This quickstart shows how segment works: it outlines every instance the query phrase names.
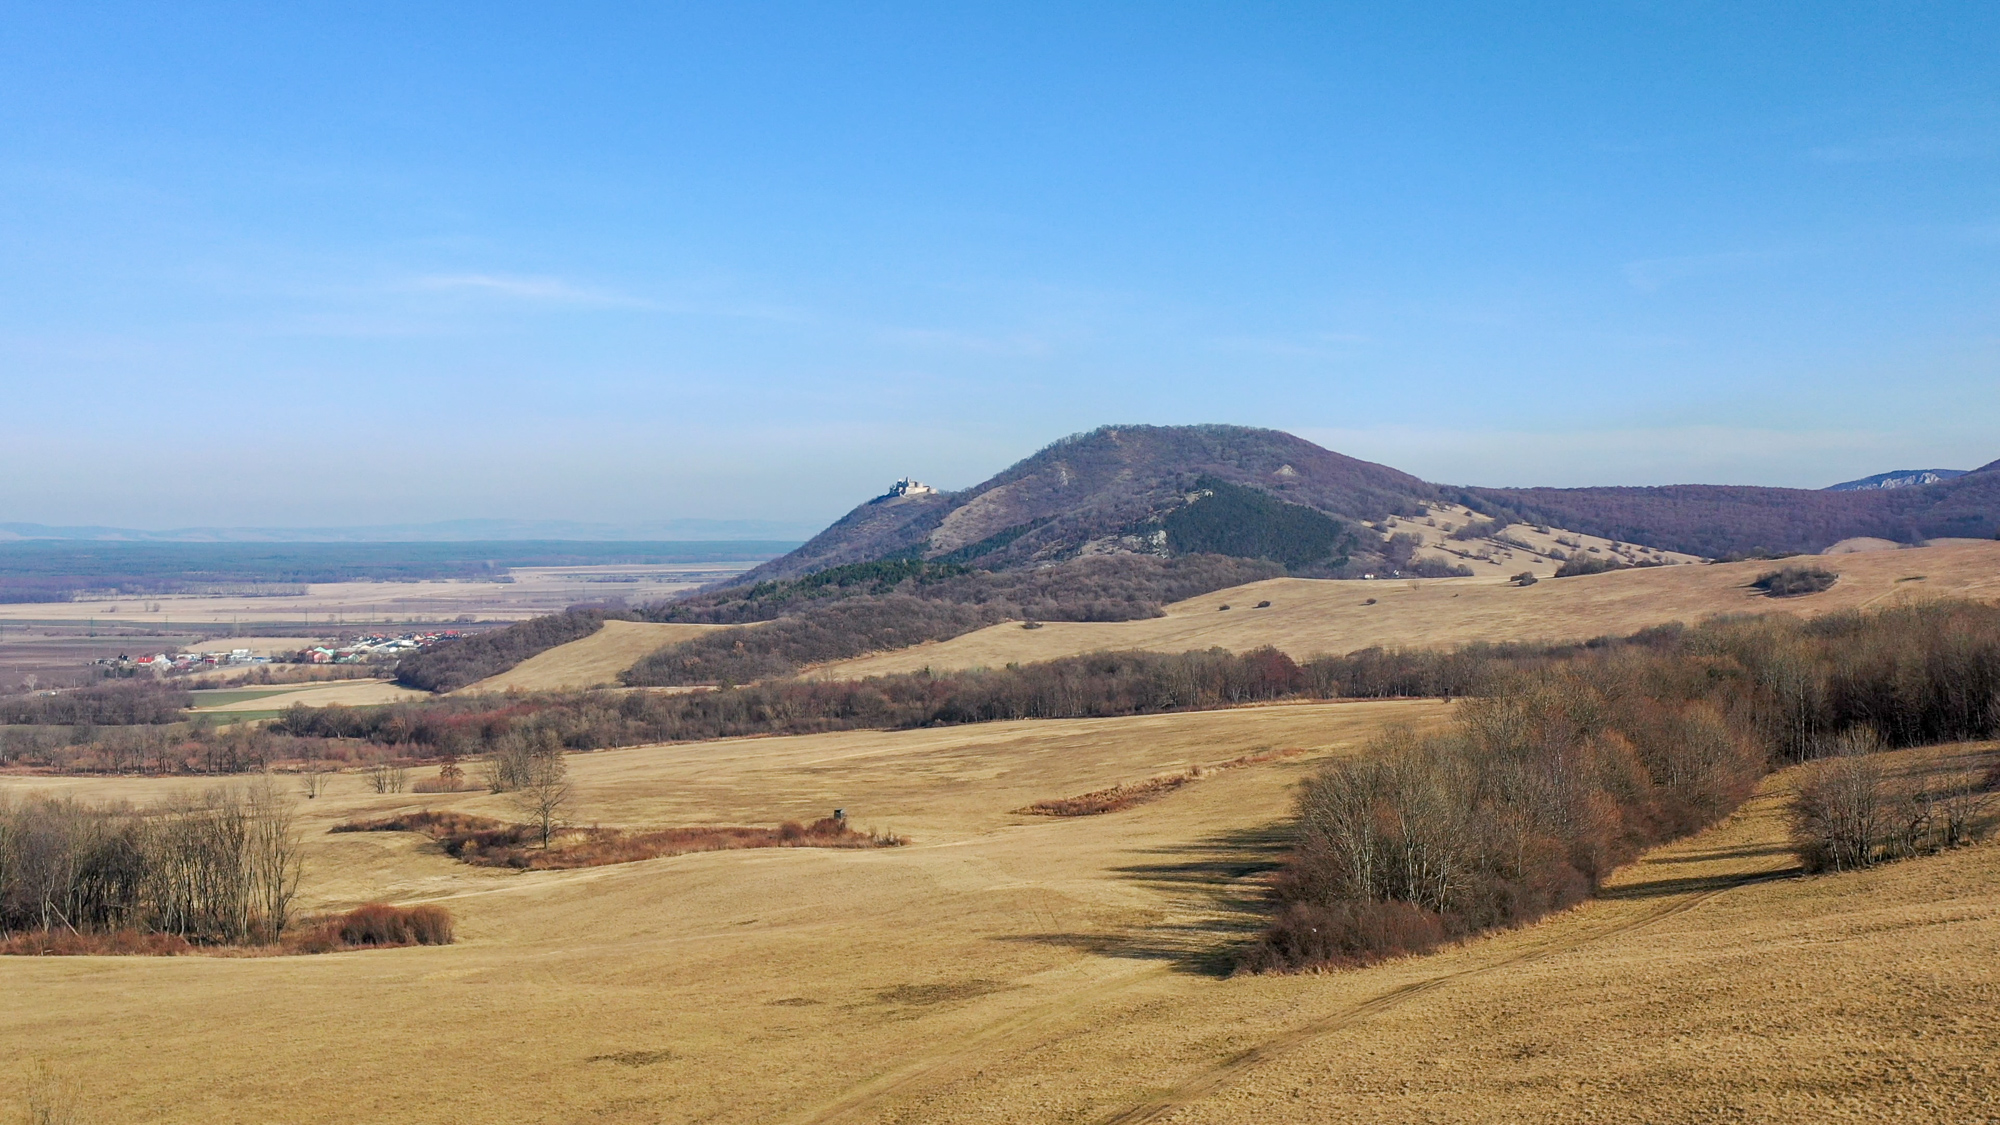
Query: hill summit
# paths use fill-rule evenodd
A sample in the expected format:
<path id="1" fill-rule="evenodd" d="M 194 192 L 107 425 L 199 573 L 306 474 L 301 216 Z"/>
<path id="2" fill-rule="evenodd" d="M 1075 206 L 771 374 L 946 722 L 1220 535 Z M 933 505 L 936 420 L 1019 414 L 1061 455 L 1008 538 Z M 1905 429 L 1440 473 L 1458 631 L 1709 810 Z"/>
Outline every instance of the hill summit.
<path id="1" fill-rule="evenodd" d="M 1225 425 L 1110 426 L 1062 439 L 974 487 L 959 492 L 917 491 L 899 486 L 861 505 L 795 551 L 741 576 L 740 583 L 795 577 L 835 566 L 894 558 L 977 564 L 981 569 L 1002 570 L 1096 554 L 1221 554 L 1274 559 L 1296 572 L 1329 572 L 1380 541 L 1357 524 L 1397 515 L 1417 515 L 1444 499 L 1437 487 L 1393 468 L 1341 455 L 1282 431 Z"/>

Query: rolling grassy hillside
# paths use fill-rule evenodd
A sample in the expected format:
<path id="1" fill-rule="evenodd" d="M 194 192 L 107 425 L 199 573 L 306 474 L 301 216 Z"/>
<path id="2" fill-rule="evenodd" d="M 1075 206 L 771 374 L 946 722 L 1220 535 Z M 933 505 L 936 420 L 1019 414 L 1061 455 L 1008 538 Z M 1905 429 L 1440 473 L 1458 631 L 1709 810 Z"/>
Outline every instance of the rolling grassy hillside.
<path id="1" fill-rule="evenodd" d="M 1418 957 L 1333 975 L 1222 977 L 1215 954 L 1255 929 L 1261 875 L 1296 781 L 1391 724 L 1438 722 L 1446 705 L 1421 702 L 1280 707 L 1147 718 L 752 740 L 576 756 L 580 821 L 607 824 L 770 823 L 844 806 L 860 823 L 913 836 L 905 849 L 709 853 L 577 871 L 515 873 L 454 862 L 411 833 L 325 834 L 335 820 L 417 806 L 343 775 L 306 812 L 308 911 L 379 898 L 444 903 L 458 917 L 459 945 L 295 958 L 5 958 L 0 986 L 35 1003 L 0 1006 L 0 1047 L 74 1077 L 95 1119 L 172 1122 L 553 1120 L 766 1122 L 1373 1121 L 1980 1120 L 2000 1083 L 2000 1024 L 1990 965 L 2000 953 L 2000 849 L 1991 844 L 1842 877 L 1792 878 L 1784 848 L 1786 775 L 1717 829 L 1649 854 L 1611 879 L 1606 896 L 1537 925 Z M 1304 752 L 1210 777 L 1125 812 L 1086 818 L 1025 817 L 1010 809 L 1270 747 Z M 11 778 L 0 787 L 147 801 L 174 791 L 172 780 Z M 425 797 L 423 803 L 505 815 L 504 799 L 480 793 Z M 414 1056 L 448 1080 L 400 1082 Z M 506 1051 L 483 1033 L 498 1018 L 510 1029 Z M 1991 745 L 1912 754 L 1992 753 Z"/>
<path id="2" fill-rule="evenodd" d="M 1523 589 L 1491 579 L 1343 582 L 1280 578 L 1214 592 L 1169 607 L 1161 618 L 1117 623 L 1050 622 L 1033 631 L 1005 622 L 943 642 L 824 665 L 811 674 L 829 678 L 1026 663 L 1099 650 L 1137 649 L 1177 653 L 1217 646 L 1240 652 L 1269 643 L 1300 659 L 1317 653 L 1340 654 L 1371 646 L 1457 645 L 1477 641 L 1562 641 L 1621 634 L 1674 620 L 1693 621 L 1720 613 L 1817 613 L 1875 605 L 1897 597 L 1960 596 L 2000 601 L 2000 542 L 1831 556 L 1813 560 L 1842 576 L 1831 590 L 1803 598 L 1771 599 L 1747 586 L 1777 564 L 1762 562 L 1641 568 L 1575 578 L 1547 579 Z"/>
<path id="3" fill-rule="evenodd" d="M 535 654 L 505 671 L 456 690 L 468 694 L 505 692 L 509 690 L 544 691 L 582 689 L 619 683 L 620 673 L 659 649 L 699 637 L 721 627 L 695 624 L 665 624 L 607 619 L 597 633 Z"/>

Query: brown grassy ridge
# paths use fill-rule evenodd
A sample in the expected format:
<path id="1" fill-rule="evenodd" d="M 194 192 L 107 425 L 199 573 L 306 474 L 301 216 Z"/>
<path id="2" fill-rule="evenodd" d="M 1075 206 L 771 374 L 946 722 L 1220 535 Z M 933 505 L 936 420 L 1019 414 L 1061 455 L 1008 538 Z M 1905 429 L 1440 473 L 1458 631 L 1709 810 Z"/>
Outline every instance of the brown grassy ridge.
<path id="1" fill-rule="evenodd" d="M 1149 802 L 1219 771 L 1238 768 L 1297 755 L 1304 750 L 1296 749 L 1257 752 L 1206 766 L 1193 766 L 1182 772 L 1159 775 L 1132 785 L 1121 784 L 1067 798 L 1038 801 L 1015 810 L 1015 814 L 1066 817 L 1098 815 L 1118 811 Z"/>
<path id="2" fill-rule="evenodd" d="M 346 822 L 333 826 L 331 832 L 408 831 L 425 835 L 441 844 L 447 855 L 473 865 L 531 870 L 556 870 L 600 866 L 696 852 L 776 847 L 863 848 L 899 846 L 908 841 L 893 834 L 857 833 L 843 820 L 826 816 L 806 826 L 790 821 L 775 828 L 708 826 L 635 831 L 613 828 L 565 828 L 556 833 L 547 849 L 539 846 L 539 828 L 460 812 L 423 810 L 371 820 Z"/>

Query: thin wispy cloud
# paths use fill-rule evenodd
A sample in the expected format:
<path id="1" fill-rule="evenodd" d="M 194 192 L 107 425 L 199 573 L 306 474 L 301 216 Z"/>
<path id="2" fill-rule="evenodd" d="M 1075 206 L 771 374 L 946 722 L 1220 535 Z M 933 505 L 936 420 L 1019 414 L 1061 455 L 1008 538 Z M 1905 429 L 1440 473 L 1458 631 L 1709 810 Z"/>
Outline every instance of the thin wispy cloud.
<path id="1" fill-rule="evenodd" d="M 414 280 L 410 287 L 421 291 L 478 293 L 515 300 L 541 303 L 588 306 L 648 308 L 656 307 L 654 302 L 604 289 L 582 286 L 555 277 L 480 273 L 425 275 Z"/>
<path id="2" fill-rule="evenodd" d="M 1313 332 L 1287 336 L 1239 336 L 1218 338 L 1210 342 L 1210 346 L 1217 350 L 1290 358 L 1323 359 L 1345 358 L 1353 354 L 1354 347 L 1375 342 L 1373 337 L 1360 333 Z"/>
<path id="3" fill-rule="evenodd" d="M 1048 340 L 1030 335 L 994 336 L 943 329 L 895 328 L 881 331 L 881 338 L 887 342 L 918 350 L 943 351 L 985 355 L 1021 357 L 1045 357 L 1053 352 L 1053 346 Z"/>
<path id="4" fill-rule="evenodd" d="M 1702 278 L 1743 272 L 1783 260 L 1790 255 L 1779 251 L 1743 251 L 1634 260 L 1625 264 L 1620 268 L 1630 286 L 1643 293 L 1654 293 L 1671 284 Z"/>

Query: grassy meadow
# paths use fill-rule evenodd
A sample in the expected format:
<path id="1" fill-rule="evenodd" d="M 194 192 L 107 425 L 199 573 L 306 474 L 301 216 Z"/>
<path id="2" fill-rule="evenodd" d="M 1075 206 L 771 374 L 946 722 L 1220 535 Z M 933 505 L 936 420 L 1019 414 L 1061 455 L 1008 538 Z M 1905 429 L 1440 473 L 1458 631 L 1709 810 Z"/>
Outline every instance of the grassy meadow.
<path id="1" fill-rule="evenodd" d="M 574 871 L 515 873 L 457 863 L 411 833 L 327 834 L 338 820 L 424 806 L 506 815 L 503 797 L 379 795 L 345 774 L 306 809 L 305 910 L 344 908 L 371 899 L 445 904 L 458 920 L 459 944 L 302 957 L 6 958 L 0 1028 L 8 1055 L 70 1078 L 96 1120 L 203 1121 L 947 1121 L 1581 1120 L 1593 1116 L 1826 1120 L 1903 1111 L 1905 1120 L 1969 1120 L 1992 1110 L 2000 1033 L 1991 963 L 2000 946 L 2000 852 L 1989 844 L 1849 875 L 1801 879 L 1785 846 L 1782 773 L 1722 826 L 1648 855 L 1613 877 L 1603 897 L 1534 926 L 1350 973 L 1227 977 L 1227 952 L 1258 928 L 1260 892 L 1296 780 L 1394 724 L 1440 725 L 1452 705 L 1414 701 L 1283 706 L 1163 716 L 741 740 L 575 756 L 579 822 L 633 826 L 777 822 L 845 807 L 855 823 L 909 836 L 906 848 L 844 852 L 795 849 L 700 854 Z M 1022 806 L 1275 748 L 1300 752 L 1207 776 L 1151 803 L 1094 818 L 1025 817 Z M 7 778 L 5 787 L 144 801 L 187 781 Z"/>

